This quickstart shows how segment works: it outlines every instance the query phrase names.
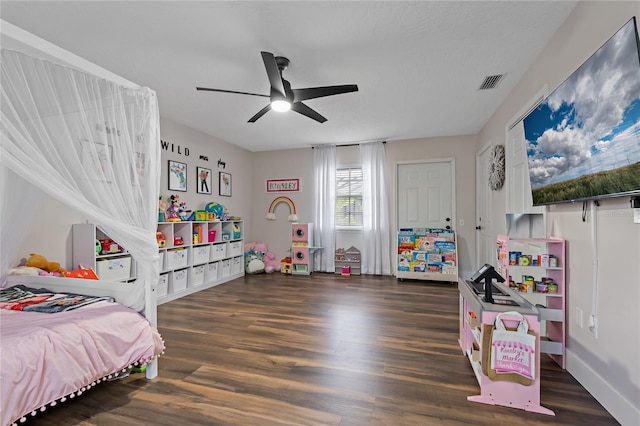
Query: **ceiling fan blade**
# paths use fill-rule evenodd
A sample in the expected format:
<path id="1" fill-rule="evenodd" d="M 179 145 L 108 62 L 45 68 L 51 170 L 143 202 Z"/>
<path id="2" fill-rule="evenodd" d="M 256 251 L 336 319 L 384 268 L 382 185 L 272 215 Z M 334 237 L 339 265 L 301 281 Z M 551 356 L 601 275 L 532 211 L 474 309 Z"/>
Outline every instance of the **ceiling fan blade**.
<path id="1" fill-rule="evenodd" d="M 358 86 L 354 84 L 349 85 L 328 86 L 310 88 L 296 89 L 291 89 L 294 96 L 294 102 L 304 101 L 305 100 L 329 96 L 345 93 L 354 92 L 358 91 Z"/>
<path id="2" fill-rule="evenodd" d="M 210 91 L 228 93 L 239 94 L 256 96 L 265 97 L 269 98 L 269 95 L 265 95 L 253 93 L 236 91 L 209 88 L 201 87 L 196 87 L 196 90 L 201 91 Z"/>
<path id="3" fill-rule="evenodd" d="M 306 105 L 301 102 L 296 102 L 292 104 L 291 109 L 299 113 L 317 121 L 320 123 L 324 123 L 327 119 Z"/>
<path id="4" fill-rule="evenodd" d="M 271 109 L 271 104 L 268 104 L 267 106 L 262 109 L 247 121 L 250 123 L 253 123 L 263 116 L 263 115 Z"/>
<path id="5" fill-rule="evenodd" d="M 281 95 L 282 99 L 286 97 L 284 87 L 277 63 L 273 54 L 269 52 L 265 52 L 261 52 L 261 53 L 265 67 L 270 83 L 271 87 L 271 91 Z"/>

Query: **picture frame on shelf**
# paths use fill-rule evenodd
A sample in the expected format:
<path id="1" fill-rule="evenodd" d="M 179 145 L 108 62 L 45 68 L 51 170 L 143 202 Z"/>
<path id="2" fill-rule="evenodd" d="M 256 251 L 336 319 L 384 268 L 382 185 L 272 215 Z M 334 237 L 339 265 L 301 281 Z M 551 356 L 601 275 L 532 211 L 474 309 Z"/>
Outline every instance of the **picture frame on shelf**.
<path id="1" fill-rule="evenodd" d="M 224 172 L 219 172 L 219 196 L 226 196 L 231 197 L 232 193 L 232 174 Z"/>
<path id="2" fill-rule="evenodd" d="M 168 160 L 168 190 L 172 191 L 176 191 L 187 192 L 187 165 L 188 164 L 172 160 Z"/>
<path id="3" fill-rule="evenodd" d="M 200 167 L 196 167 L 197 175 L 197 193 L 202 194 L 212 194 L 211 186 L 212 184 L 211 169 Z"/>

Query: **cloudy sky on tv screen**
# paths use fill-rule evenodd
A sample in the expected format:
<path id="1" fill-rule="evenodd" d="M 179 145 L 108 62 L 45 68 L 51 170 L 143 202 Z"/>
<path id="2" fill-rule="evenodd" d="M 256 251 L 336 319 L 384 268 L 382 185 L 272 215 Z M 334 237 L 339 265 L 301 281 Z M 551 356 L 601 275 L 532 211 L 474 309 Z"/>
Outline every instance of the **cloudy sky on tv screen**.
<path id="1" fill-rule="evenodd" d="M 532 189 L 575 178 L 587 174 L 614 169 L 640 161 L 640 62 L 633 19 L 631 20 L 564 82 L 542 103 L 524 119 L 524 126 Z"/>

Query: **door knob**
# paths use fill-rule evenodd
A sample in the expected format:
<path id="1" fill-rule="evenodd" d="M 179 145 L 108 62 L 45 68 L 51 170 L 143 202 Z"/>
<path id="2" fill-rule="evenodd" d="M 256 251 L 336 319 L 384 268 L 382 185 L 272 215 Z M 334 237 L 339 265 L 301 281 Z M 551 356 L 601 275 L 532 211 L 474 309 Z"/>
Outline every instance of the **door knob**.
<path id="1" fill-rule="evenodd" d="M 476 230 L 480 230 L 483 228 L 480 226 L 476 226 Z"/>
<path id="2" fill-rule="evenodd" d="M 446 222 L 450 222 L 451 219 L 447 217 L 446 220 Z"/>
<path id="3" fill-rule="evenodd" d="M 451 228 L 448 224 L 446 227 L 447 230 L 451 229 Z"/>

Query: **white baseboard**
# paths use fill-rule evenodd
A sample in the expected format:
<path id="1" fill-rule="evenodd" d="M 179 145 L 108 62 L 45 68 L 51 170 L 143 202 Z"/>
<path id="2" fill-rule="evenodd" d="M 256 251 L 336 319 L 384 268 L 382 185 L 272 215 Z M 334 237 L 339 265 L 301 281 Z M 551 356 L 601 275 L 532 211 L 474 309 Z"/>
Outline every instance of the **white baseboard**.
<path id="1" fill-rule="evenodd" d="M 636 426 L 640 424 L 640 408 L 635 406 L 621 394 L 608 382 L 581 359 L 567 349 L 567 371 L 623 426 Z"/>

